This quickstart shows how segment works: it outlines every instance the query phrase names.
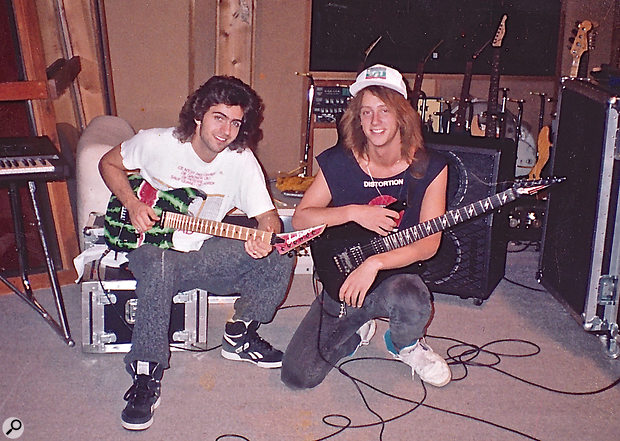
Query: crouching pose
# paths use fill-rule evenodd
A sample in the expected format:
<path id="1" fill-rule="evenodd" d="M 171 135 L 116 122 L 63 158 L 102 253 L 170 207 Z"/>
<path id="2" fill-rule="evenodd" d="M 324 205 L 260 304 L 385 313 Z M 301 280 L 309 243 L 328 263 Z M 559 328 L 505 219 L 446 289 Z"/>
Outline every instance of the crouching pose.
<path id="1" fill-rule="evenodd" d="M 320 223 L 329 226 L 312 251 L 315 267 L 322 268 L 324 259 L 331 260 L 330 249 L 337 253 L 343 248 L 337 243 L 358 231 L 383 236 L 444 214 L 446 202 L 447 172 L 446 160 L 424 148 L 420 117 L 407 100 L 407 88 L 401 74 L 392 68 L 380 64 L 365 69 L 350 87 L 352 97 L 340 122 L 340 142 L 318 156 L 319 172 L 297 207 L 293 219 L 294 228 L 301 228 Z M 408 365 L 423 381 L 438 387 L 446 385 L 451 379 L 451 372 L 445 360 L 428 346 L 423 337 L 431 316 L 431 294 L 421 278 L 413 270 L 414 264 L 432 257 L 439 247 L 441 236 L 437 233 L 423 239 L 369 257 L 346 276 L 340 285 L 328 279 L 333 274 L 319 275 L 324 287 L 293 336 L 284 354 L 281 376 L 283 383 L 295 389 L 316 387 L 340 359 L 354 353 L 358 347 L 368 343 L 376 330 L 375 318 L 389 317 L 389 329 L 385 335 L 386 347 L 395 357 Z M 317 255 L 317 250 L 327 250 L 326 255 Z M 339 232 L 330 235 L 330 230 Z"/>

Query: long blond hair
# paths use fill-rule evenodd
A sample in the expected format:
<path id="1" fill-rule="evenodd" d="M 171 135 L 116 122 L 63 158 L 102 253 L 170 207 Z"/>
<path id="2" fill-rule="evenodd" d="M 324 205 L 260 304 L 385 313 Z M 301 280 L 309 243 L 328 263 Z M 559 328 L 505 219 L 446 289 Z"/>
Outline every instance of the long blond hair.
<path id="1" fill-rule="evenodd" d="M 365 156 L 367 152 L 367 139 L 361 127 L 360 113 L 362 100 L 365 93 L 371 93 L 382 101 L 396 116 L 401 138 L 401 157 L 405 159 L 412 164 L 426 157 L 422 128 L 422 122 L 419 114 L 401 94 L 389 88 L 378 86 L 368 86 L 351 99 L 339 123 L 340 136 L 345 147 L 359 157 Z"/>

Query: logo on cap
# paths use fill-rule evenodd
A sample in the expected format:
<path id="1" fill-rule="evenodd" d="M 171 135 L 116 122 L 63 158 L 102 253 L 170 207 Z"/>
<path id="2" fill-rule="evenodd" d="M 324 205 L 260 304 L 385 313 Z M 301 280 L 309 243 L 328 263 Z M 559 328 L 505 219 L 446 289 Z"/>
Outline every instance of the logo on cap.
<path id="1" fill-rule="evenodd" d="M 386 68 L 382 66 L 380 67 L 376 66 L 372 66 L 374 67 L 369 67 L 366 71 L 366 79 L 387 79 L 387 72 Z"/>

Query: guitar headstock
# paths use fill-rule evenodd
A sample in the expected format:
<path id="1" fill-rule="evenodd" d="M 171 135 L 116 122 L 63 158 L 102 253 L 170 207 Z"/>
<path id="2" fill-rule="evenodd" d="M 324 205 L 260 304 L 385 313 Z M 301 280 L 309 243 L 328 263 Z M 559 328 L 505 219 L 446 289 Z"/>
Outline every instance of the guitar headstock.
<path id="1" fill-rule="evenodd" d="M 567 177 L 548 177 L 534 180 L 518 180 L 514 182 L 513 188 L 516 194 L 520 196 L 527 195 L 531 195 L 536 193 L 552 185 L 563 182 Z"/>
<path id="2" fill-rule="evenodd" d="M 575 32 L 575 36 L 569 39 L 572 43 L 570 49 L 570 53 L 573 60 L 573 64 L 578 64 L 579 60 L 585 52 L 589 50 L 590 46 L 590 38 L 589 34 L 593 27 L 592 22 L 588 20 L 584 20 L 578 24 Z"/>
<path id="3" fill-rule="evenodd" d="M 323 224 L 302 230 L 286 233 L 282 233 L 275 235 L 275 240 L 273 244 L 279 254 L 285 254 L 307 243 L 322 234 L 327 225 Z"/>
<path id="4" fill-rule="evenodd" d="M 501 20 L 499 25 L 492 42 L 492 46 L 495 47 L 501 47 L 503 39 L 505 35 L 506 29 L 506 24 L 507 16 L 508 15 L 504 14 Z"/>

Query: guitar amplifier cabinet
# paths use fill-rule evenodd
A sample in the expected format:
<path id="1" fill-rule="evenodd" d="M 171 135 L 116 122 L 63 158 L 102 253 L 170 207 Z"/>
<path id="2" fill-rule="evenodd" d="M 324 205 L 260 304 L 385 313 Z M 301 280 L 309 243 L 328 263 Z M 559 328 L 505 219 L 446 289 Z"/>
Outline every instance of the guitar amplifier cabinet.
<path id="1" fill-rule="evenodd" d="M 584 80 L 564 79 L 560 88 L 557 117 L 554 123 L 554 139 L 550 161 L 551 175 L 567 177 L 566 181 L 549 192 L 547 203 L 547 215 L 544 221 L 538 279 L 547 290 L 570 309 L 586 330 L 598 333 L 607 345 L 608 354 L 614 358 L 620 355 L 618 336 L 618 314 L 620 263 L 620 201 L 618 192 L 620 183 L 620 146 L 618 138 L 620 105 L 618 94 Z"/>
<path id="2" fill-rule="evenodd" d="M 500 210 L 457 225 L 444 231 L 440 248 L 435 256 L 423 263 L 422 277 L 432 292 L 457 295 L 463 298 L 473 298 L 477 305 L 488 298 L 505 273 L 508 217 Z M 516 145 L 513 140 L 475 137 L 467 135 L 441 134 L 427 134 L 425 139 L 426 147 L 445 156 L 449 166 L 448 198 L 447 203 L 449 210 L 461 207 L 502 191 L 505 183 L 514 181 L 514 166 L 516 158 Z"/>
<path id="3" fill-rule="evenodd" d="M 82 351 L 90 353 L 109 353 L 126 352 L 130 350 L 135 313 L 139 305 L 135 295 L 136 281 L 128 270 L 122 268 L 102 267 L 98 275 L 94 265 L 89 265 L 81 285 L 82 299 Z M 207 331 L 208 293 L 197 289 L 177 294 L 173 299 L 169 335 L 171 350 L 192 349 L 206 349 Z"/>

